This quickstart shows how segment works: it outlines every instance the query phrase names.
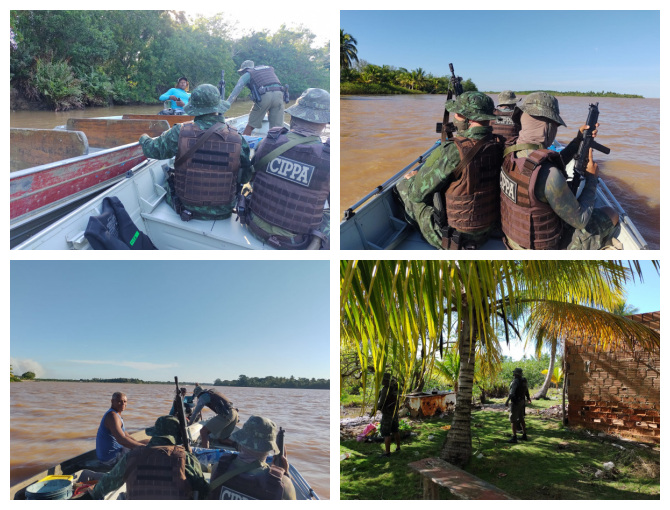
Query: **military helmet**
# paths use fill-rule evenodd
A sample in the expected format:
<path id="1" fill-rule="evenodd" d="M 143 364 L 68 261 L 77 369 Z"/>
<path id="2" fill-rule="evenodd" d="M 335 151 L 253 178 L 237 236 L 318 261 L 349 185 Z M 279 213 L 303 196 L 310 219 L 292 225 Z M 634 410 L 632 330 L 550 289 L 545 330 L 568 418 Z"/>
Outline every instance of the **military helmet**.
<path id="1" fill-rule="evenodd" d="M 161 416 L 156 421 L 154 426 L 147 429 L 145 433 L 153 438 L 159 437 L 167 440 L 172 444 L 177 444 L 181 436 L 181 430 L 179 420 L 173 416 Z"/>
<path id="2" fill-rule="evenodd" d="M 509 90 L 503 90 L 498 96 L 498 105 L 515 105 L 520 100 L 516 96 L 514 92 Z"/>
<path id="3" fill-rule="evenodd" d="M 553 96 L 545 92 L 533 92 L 526 97 L 522 104 L 518 106 L 521 111 L 529 115 L 534 116 L 544 117 L 553 121 L 561 125 L 566 126 L 566 124 L 560 116 L 558 100 Z"/>
<path id="4" fill-rule="evenodd" d="M 252 450 L 260 452 L 272 451 L 275 454 L 280 452 L 276 442 L 277 431 L 277 427 L 274 422 L 266 418 L 257 416 L 251 416 L 241 429 L 236 430 L 231 436 L 232 439 L 241 445 Z"/>
<path id="5" fill-rule="evenodd" d="M 219 91 L 214 85 L 207 84 L 197 86 L 191 95 L 188 103 L 184 108 L 184 112 L 189 115 L 198 116 L 213 113 L 217 113 L 224 114 L 231 106 L 229 102 L 221 99 Z"/>
<path id="6" fill-rule="evenodd" d="M 245 60 L 241 65 L 239 70 L 238 68 L 238 72 L 241 72 L 248 68 L 254 68 L 255 66 L 253 61 L 251 60 Z"/>
<path id="7" fill-rule="evenodd" d="M 319 124 L 330 123 L 329 109 L 330 105 L 330 96 L 328 92 L 322 89 L 316 88 L 309 88 L 303 92 L 294 105 L 284 110 L 290 115 L 307 121 Z"/>
<path id="8" fill-rule="evenodd" d="M 469 91 L 463 93 L 454 100 L 446 100 L 445 109 L 450 112 L 457 113 L 471 120 L 477 121 L 492 120 L 497 118 L 493 114 L 494 108 L 494 104 L 492 99 L 484 93 L 477 91 Z"/>

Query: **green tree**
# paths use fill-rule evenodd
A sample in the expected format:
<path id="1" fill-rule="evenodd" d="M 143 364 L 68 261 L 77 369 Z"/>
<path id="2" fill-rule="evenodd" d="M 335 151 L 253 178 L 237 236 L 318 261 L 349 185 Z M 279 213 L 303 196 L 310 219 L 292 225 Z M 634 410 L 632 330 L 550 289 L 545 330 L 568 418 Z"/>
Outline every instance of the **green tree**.
<path id="1" fill-rule="evenodd" d="M 621 261 L 581 260 L 479 261 L 341 261 L 341 341 L 344 346 L 354 346 L 359 350 L 362 367 L 367 370 L 367 354 L 372 355 L 376 391 L 382 379 L 379 369 L 389 363 L 401 379 L 410 377 L 419 363 L 431 366 L 443 333 L 456 340 L 460 357 L 460 367 L 454 419 L 440 456 L 453 464 L 464 466 L 471 457 L 471 404 L 476 354 L 480 363 L 494 367 L 500 359 L 500 340 L 510 341 L 510 327 L 515 321 L 506 311 L 521 305 L 531 306 L 535 320 L 531 327 L 562 338 L 577 332 L 593 341 L 600 348 L 637 341 L 646 349 L 657 349 L 660 341 L 659 333 L 639 323 L 607 312 L 615 303 L 626 281 L 642 274 L 638 260 L 629 262 L 628 267 Z M 431 356 L 418 357 L 421 344 Z"/>
<path id="2" fill-rule="evenodd" d="M 358 62 L 357 47 L 357 40 L 350 34 L 346 33 L 340 28 L 340 69 L 342 70 L 351 68 L 353 62 Z"/>
<path id="3" fill-rule="evenodd" d="M 36 375 L 35 373 L 31 371 L 27 371 L 21 375 L 21 379 L 27 380 L 31 380 L 35 379 Z"/>

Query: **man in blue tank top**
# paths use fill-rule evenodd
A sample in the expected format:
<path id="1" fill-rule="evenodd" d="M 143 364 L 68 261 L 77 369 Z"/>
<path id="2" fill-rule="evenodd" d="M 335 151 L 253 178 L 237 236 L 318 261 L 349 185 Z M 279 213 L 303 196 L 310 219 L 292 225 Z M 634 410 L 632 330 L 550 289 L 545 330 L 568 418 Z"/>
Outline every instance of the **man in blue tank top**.
<path id="1" fill-rule="evenodd" d="M 127 396 L 121 392 L 115 392 L 112 397 L 110 409 L 104 414 L 100 423 L 96 438 L 96 454 L 98 459 L 105 465 L 112 466 L 129 450 L 143 446 L 149 441 L 139 442 L 126 433 L 124 424 L 121 414 L 125 409 L 127 405 Z"/>

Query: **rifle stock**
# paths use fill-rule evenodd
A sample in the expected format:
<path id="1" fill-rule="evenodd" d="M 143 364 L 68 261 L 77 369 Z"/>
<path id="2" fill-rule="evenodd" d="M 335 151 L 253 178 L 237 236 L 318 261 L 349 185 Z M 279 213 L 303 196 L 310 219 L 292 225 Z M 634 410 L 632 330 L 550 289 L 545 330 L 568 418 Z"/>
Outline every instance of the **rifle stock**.
<path id="1" fill-rule="evenodd" d="M 182 444 L 187 452 L 191 452 L 188 436 L 186 424 L 186 420 L 182 397 L 177 376 L 174 377 L 176 388 L 176 392 L 174 402 L 175 409 L 177 413 L 178 420 L 179 420 L 182 439 Z"/>

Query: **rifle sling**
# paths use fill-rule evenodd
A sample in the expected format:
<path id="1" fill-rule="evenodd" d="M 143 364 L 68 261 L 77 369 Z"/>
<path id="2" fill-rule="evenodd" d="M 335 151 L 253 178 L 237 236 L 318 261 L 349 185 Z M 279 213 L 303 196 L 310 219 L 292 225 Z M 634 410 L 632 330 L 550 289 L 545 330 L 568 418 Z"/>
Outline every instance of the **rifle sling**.
<path id="1" fill-rule="evenodd" d="M 509 153 L 518 151 L 523 150 L 537 150 L 542 148 L 542 146 L 537 144 L 525 143 L 527 144 L 516 144 L 508 147 L 504 150 L 503 154 L 503 158 L 507 156 Z"/>
<path id="2" fill-rule="evenodd" d="M 293 140 L 290 140 L 286 143 L 278 147 L 266 155 L 258 162 L 257 167 L 261 168 L 265 167 L 268 163 L 278 156 L 282 154 L 298 144 L 314 142 L 315 141 L 320 141 L 320 137 L 316 136 L 310 136 L 302 138 L 297 138 Z"/>
<path id="3" fill-rule="evenodd" d="M 261 467 L 261 462 L 257 460 L 249 464 L 243 464 L 239 466 L 232 470 L 228 471 L 222 475 L 211 482 L 209 487 L 211 491 L 217 488 L 230 479 L 236 476 Z"/>
<path id="4" fill-rule="evenodd" d="M 177 160 L 175 162 L 175 167 L 179 166 L 192 157 L 195 152 L 220 128 L 226 127 L 226 124 L 217 122 L 210 127 L 203 135 L 199 137 L 195 144 L 184 154 Z"/>

